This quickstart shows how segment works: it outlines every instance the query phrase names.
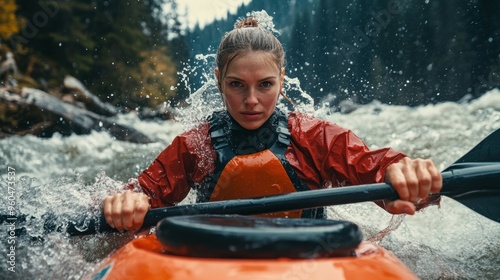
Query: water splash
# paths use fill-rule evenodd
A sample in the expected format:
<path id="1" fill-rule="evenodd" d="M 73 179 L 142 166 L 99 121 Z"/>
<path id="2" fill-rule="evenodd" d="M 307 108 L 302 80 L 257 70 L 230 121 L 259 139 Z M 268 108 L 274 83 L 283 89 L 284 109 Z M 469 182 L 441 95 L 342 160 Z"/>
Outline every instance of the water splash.
<path id="1" fill-rule="evenodd" d="M 258 26 L 269 31 L 279 37 L 280 33 L 275 27 L 275 25 L 273 21 L 273 17 L 269 15 L 268 14 L 265 10 L 260 10 L 262 11 L 255 11 L 249 12 L 245 15 L 248 17 L 251 17 L 257 20 L 258 24 Z M 235 24 L 235 27 L 240 22 L 245 19 L 244 17 L 240 17 Z"/>
<path id="2" fill-rule="evenodd" d="M 82 244 L 86 244 L 86 239 L 95 241 L 96 236 L 79 238 L 66 236 L 65 231 L 69 223 L 85 221 L 79 225 L 83 231 L 88 227 L 90 220 L 101 216 L 101 207 L 104 197 L 122 190 L 124 184 L 107 177 L 103 171 L 95 178 L 94 184 L 89 185 L 84 183 L 80 174 L 76 173 L 71 176 L 64 176 L 48 180 L 40 180 L 36 178 L 23 175 L 18 178 L 15 183 L 16 195 L 16 218 L 15 223 L 16 233 L 14 247 L 16 272 L 10 274 L 9 279 L 32 279 L 39 278 L 42 271 L 45 278 L 79 279 L 91 270 L 97 260 L 101 259 L 104 254 L 109 254 L 115 247 L 110 250 L 109 246 L 98 246 L 93 249 L 93 253 L 84 256 L 80 253 Z M 0 245 L 0 254 L 7 255 L 12 249 L 6 241 Z M 2 190 L 6 188 L 7 180 L 2 176 L 0 183 Z M 1 205 L 8 205 L 7 197 L 1 196 Z M 1 265 L 5 275 L 6 268 L 5 264 Z M 2 217 L 6 212 L 2 212 Z"/>
<path id="3" fill-rule="evenodd" d="M 205 121 L 208 116 L 214 111 L 223 110 L 224 106 L 217 86 L 217 82 L 214 74 L 216 54 L 197 54 L 193 65 L 187 65 L 179 73 L 182 81 L 189 90 L 189 95 L 185 102 L 187 106 L 181 110 L 179 116 L 175 119 L 185 127 L 184 132 L 185 131 L 194 127 Z M 198 83 L 201 82 L 201 87 L 197 88 L 192 87 Z M 197 83 L 192 83 L 190 79 L 195 79 Z"/>
<path id="4" fill-rule="evenodd" d="M 299 111 L 310 115 L 314 115 L 315 109 L 314 100 L 306 91 L 301 88 L 300 81 L 298 78 L 292 78 L 286 75 L 285 76 L 285 81 L 283 90 L 283 94 L 291 100 L 281 98 L 276 106 L 284 112 Z"/>
<path id="5" fill-rule="evenodd" d="M 393 215 L 390 221 L 389 220 L 389 225 L 384 229 L 374 235 L 370 237 L 369 237 L 365 239 L 371 242 L 378 243 L 379 243 L 389 234 L 394 231 L 397 230 L 404 220 L 405 216 L 406 215 Z"/>

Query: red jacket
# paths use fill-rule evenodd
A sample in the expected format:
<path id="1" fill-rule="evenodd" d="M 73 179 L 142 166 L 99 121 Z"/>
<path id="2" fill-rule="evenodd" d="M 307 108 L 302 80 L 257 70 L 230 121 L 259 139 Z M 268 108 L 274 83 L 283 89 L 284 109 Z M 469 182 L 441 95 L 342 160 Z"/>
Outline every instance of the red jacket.
<path id="1" fill-rule="evenodd" d="M 389 165 L 402 159 L 405 155 L 390 148 L 385 148 L 371 151 L 354 133 L 335 124 L 298 113 L 291 113 L 288 118 L 288 124 L 291 135 L 291 142 L 286 151 L 285 156 L 293 167 L 298 175 L 307 185 L 311 189 L 383 182 L 386 169 Z M 214 171 L 216 154 L 211 144 L 211 140 L 208 131 L 210 123 L 205 123 L 176 137 L 168 147 L 162 151 L 152 164 L 139 176 L 138 181 L 144 192 L 151 197 L 150 203 L 152 208 L 171 206 L 183 200 L 187 195 L 192 187 L 201 182 L 206 175 Z"/>

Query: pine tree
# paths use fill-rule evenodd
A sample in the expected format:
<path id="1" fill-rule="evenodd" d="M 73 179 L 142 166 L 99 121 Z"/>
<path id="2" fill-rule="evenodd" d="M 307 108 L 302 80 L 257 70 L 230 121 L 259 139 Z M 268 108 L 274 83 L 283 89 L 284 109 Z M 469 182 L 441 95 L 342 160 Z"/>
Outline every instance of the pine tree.
<path id="1" fill-rule="evenodd" d="M 173 97 L 177 91 L 170 89 L 177 84 L 177 71 L 182 50 L 182 34 L 176 34 L 176 44 L 168 40 L 173 31 L 163 19 L 163 6 L 166 0 L 135 1 L 128 2 L 118 1 L 100 1 L 89 3 L 83 0 L 67 1 L 39 1 L 35 4 L 28 0 L 18 0 L 19 14 L 27 24 L 24 30 L 11 38 L 11 42 L 22 45 L 24 52 L 15 53 L 22 72 L 40 81 L 45 80 L 50 89 L 58 87 L 65 75 L 69 74 L 79 78 L 89 89 L 104 100 L 126 108 L 134 109 L 138 106 L 155 106 Z M 170 51 L 172 47 L 179 47 L 175 54 Z M 175 12 L 171 17 L 176 20 Z"/>

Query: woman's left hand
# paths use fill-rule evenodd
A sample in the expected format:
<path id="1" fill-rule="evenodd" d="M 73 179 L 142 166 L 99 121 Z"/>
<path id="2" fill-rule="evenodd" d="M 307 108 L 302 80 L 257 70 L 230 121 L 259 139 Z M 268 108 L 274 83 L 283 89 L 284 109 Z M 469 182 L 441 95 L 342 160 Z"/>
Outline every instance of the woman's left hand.
<path id="1" fill-rule="evenodd" d="M 430 194 L 439 193 L 442 187 L 442 177 L 436 166 L 431 160 L 417 159 L 412 159 L 405 157 L 398 162 L 391 165 L 387 168 L 385 176 L 385 181 L 393 186 L 399 195 L 400 199 L 393 201 L 384 201 L 382 206 L 389 212 L 393 214 L 408 214 L 412 215 L 417 211 L 417 206 L 421 200 L 425 200 Z"/>

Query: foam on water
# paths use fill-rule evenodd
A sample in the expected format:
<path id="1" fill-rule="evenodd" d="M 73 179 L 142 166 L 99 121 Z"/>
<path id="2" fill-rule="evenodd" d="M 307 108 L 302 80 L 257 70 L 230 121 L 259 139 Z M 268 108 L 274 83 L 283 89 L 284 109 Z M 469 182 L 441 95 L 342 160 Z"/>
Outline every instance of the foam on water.
<path id="1" fill-rule="evenodd" d="M 98 213 L 103 197 L 122 188 L 122 183 L 137 176 L 175 136 L 186 129 L 181 123 L 172 121 L 158 122 L 143 122 L 134 115 L 120 116 L 120 121 L 133 126 L 157 140 L 154 144 L 142 145 L 118 141 L 103 132 L 82 136 L 75 135 L 68 137 L 55 136 L 47 140 L 30 136 L 9 138 L 0 141 L 0 154 L 2 170 L 10 166 L 16 169 L 17 210 L 22 214 L 32 215 L 34 221 L 24 224 L 28 234 L 18 238 L 16 279 L 65 277 L 77 279 L 95 266 L 97 262 L 113 250 L 134 237 L 133 232 L 125 235 L 111 234 L 83 237 L 67 237 L 60 233 L 43 234 L 43 225 L 36 221 L 49 212 L 55 213 L 62 222 L 82 213 Z M 493 90 L 468 104 L 446 103 L 416 107 L 391 106 L 375 102 L 361 107 L 350 114 L 331 113 L 324 110 L 316 110 L 316 116 L 350 128 L 372 148 L 391 146 L 413 157 L 432 157 L 441 169 L 452 163 L 491 132 L 500 127 L 499 90 Z M 441 208 L 431 207 L 414 216 L 406 216 L 400 226 L 385 237 L 380 244 L 391 250 L 424 279 L 452 278 L 469 279 L 494 279 L 500 272 L 499 260 L 500 244 L 500 225 L 482 217 L 451 199 L 444 198 Z M 328 211 L 330 218 L 350 220 L 359 224 L 363 230 L 366 239 L 372 238 L 389 225 L 392 216 L 370 202 L 361 204 L 329 207 Z M 1 178 L 2 190 L 6 191 L 7 175 L 5 171 Z M 6 255 L 6 245 L 3 241 L 1 254 Z M 193 202 L 192 193 L 184 203 Z M 7 205 L 6 196 L 2 196 L 2 205 Z"/>

